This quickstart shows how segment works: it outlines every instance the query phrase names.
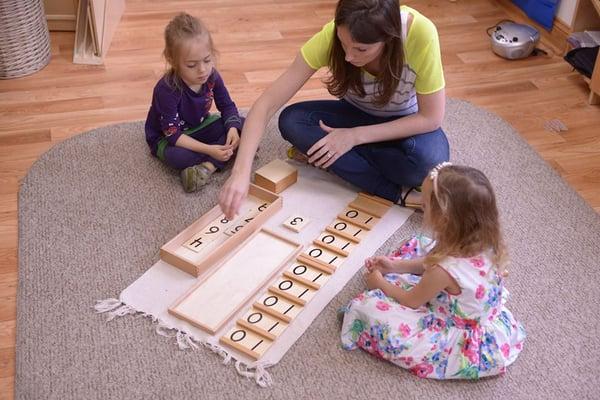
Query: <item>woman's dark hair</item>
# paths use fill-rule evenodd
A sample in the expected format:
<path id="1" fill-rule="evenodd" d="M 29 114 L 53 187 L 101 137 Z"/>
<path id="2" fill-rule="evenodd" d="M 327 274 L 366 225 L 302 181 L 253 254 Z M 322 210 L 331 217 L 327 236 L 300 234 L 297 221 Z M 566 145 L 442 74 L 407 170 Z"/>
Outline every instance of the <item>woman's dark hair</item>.
<path id="1" fill-rule="evenodd" d="M 344 26 L 348 28 L 353 40 L 360 43 L 369 44 L 384 42 L 384 48 L 381 57 L 380 70 L 376 77 L 377 88 L 374 101 L 376 105 L 382 106 L 388 103 L 396 90 L 400 79 L 404 61 L 402 44 L 400 8 L 399 0 L 339 0 L 335 12 L 335 27 Z M 329 62 L 331 77 L 325 81 L 329 92 L 336 97 L 343 97 L 349 90 L 363 97 L 366 93 L 362 84 L 361 69 L 345 61 L 345 54 L 340 41 L 335 32 L 329 56 Z"/>

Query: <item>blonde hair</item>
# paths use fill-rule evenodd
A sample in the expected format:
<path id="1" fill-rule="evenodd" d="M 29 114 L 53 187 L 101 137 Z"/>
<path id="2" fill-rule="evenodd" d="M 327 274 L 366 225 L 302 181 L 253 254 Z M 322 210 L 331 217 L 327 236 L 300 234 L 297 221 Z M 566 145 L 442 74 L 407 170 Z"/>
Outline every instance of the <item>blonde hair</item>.
<path id="1" fill-rule="evenodd" d="M 217 54 L 209 31 L 205 25 L 200 19 L 185 13 L 179 13 L 167 25 L 164 32 L 165 46 L 163 51 L 163 55 L 169 66 L 165 74 L 166 82 L 171 86 L 181 89 L 181 85 L 179 77 L 179 62 L 184 41 L 200 37 L 207 37 L 211 53 Z"/>
<path id="2" fill-rule="evenodd" d="M 499 271 L 503 275 L 508 259 L 507 251 L 502 236 L 495 196 L 491 183 L 483 173 L 477 169 L 465 166 L 451 165 L 446 163 L 433 169 L 429 175 L 432 185 L 430 198 L 425 200 L 428 207 L 425 211 L 425 224 L 430 227 L 436 240 L 436 244 L 425 259 L 425 264 L 430 266 L 438 263 L 447 256 L 470 257 L 491 249 L 493 254 L 492 259 Z"/>

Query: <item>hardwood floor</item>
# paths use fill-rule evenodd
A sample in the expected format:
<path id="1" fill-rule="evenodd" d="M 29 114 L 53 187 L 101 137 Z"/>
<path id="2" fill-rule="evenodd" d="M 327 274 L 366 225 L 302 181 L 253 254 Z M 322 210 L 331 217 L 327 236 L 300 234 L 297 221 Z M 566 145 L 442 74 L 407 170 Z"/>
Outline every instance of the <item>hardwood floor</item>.
<path id="1" fill-rule="evenodd" d="M 332 17 L 336 0 L 210 0 L 198 1 L 128 0 L 126 10 L 112 43 L 105 66 L 85 66 L 71 64 L 74 33 L 52 32 L 52 61 L 45 69 L 28 77 L 0 82 L 0 399 L 13 399 L 17 273 L 17 197 L 20 181 L 38 157 L 56 143 L 90 129 L 120 122 L 145 119 L 153 87 L 165 67 L 161 57 L 163 27 L 176 11 L 183 10 L 203 17 L 213 32 L 213 38 L 220 52 L 219 68 L 238 107 L 249 107 L 267 85 L 278 76 L 294 57 L 302 43 Z M 441 40 L 448 96 L 464 99 L 498 114 L 512 125 L 525 139 L 591 206 L 600 212 L 600 107 L 587 105 L 588 89 L 581 77 L 563 61 L 555 39 L 546 34 L 542 45 L 550 55 L 510 61 L 496 57 L 490 50 L 486 29 L 503 19 L 520 17 L 513 9 L 491 0 L 425 1 L 405 1 L 432 19 L 437 25 Z M 321 73 L 306 84 L 293 100 L 330 97 L 319 80 L 325 75 Z M 546 121 L 559 118 L 569 130 L 558 135 L 543 129 Z"/>

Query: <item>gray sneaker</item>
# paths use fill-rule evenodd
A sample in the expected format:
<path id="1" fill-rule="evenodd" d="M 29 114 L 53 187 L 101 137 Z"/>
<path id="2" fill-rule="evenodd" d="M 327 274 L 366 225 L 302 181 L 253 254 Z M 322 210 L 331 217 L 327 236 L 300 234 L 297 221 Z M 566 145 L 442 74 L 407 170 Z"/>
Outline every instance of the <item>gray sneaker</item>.
<path id="1" fill-rule="evenodd" d="M 215 172 L 213 171 L 203 165 L 199 164 L 183 169 L 181 172 L 181 178 L 183 187 L 185 191 L 189 193 L 194 192 L 198 190 L 203 186 L 207 184 L 211 175 Z"/>

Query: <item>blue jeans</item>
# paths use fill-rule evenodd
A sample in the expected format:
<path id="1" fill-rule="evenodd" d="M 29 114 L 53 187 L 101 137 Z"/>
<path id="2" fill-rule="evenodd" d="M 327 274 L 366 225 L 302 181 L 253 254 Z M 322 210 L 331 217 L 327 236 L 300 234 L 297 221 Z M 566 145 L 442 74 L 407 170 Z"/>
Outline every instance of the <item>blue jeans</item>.
<path id="1" fill-rule="evenodd" d="M 449 145 L 443 130 L 439 128 L 434 131 L 413 136 L 403 139 L 372 143 L 356 146 L 336 160 L 329 170 L 354 185 L 367 192 L 395 202 L 399 201 L 402 187 L 412 187 L 419 186 L 431 168 L 441 162 L 449 160 Z M 348 128 L 385 123 L 402 117 L 379 117 L 368 114 L 343 100 L 320 100 L 295 103 L 285 108 L 279 116 L 279 128 L 284 139 L 289 142 L 305 154 L 312 145 L 326 135 L 319 125 L 319 120 L 334 128 Z"/>

